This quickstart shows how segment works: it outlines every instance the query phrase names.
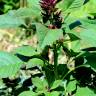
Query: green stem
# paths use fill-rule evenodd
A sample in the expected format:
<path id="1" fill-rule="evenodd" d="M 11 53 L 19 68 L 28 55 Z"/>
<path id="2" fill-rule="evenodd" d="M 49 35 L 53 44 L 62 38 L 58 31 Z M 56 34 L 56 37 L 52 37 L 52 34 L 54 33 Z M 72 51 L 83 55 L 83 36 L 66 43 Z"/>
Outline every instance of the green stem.
<path id="1" fill-rule="evenodd" d="M 69 70 L 62 78 L 63 81 L 71 72 L 76 70 L 77 69 L 81 67 L 84 67 L 84 65 L 82 65 L 75 67 L 75 69 L 71 70 Z"/>
<path id="2" fill-rule="evenodd" d="M 28 7 L 27 6 L 27 0 L 20 0 L 20 8 Z"/>
<path id="3" fill-rule="evenodd" d="M 57 47 L 55 43 L 54 46 L 54 50 L 53 48 L 54 56 L 54 70 L 55 78 L 58 79 L 58 72 L 57 68 L 58 62 L 58 56 Z"/>

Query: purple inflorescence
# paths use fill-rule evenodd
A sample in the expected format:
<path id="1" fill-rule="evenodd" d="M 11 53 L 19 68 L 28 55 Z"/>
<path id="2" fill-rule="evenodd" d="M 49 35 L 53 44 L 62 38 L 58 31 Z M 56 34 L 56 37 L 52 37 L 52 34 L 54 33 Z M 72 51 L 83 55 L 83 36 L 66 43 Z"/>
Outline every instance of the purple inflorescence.
<path id="1" fill-rule="evenodd" d="M 51 10 L 55 7 L 56 3 L 57 0 L 41 0 L 40 3 L 42 9 L 45 10 Z"/>
<path id="2" fill-rule="evenodd" d="M 51 28 L 60 28 L 62 26 L 62 22 L 61 11 L 57 9 L 59 8 L 56 8 L 56 4 L 59 3 L 57 1 L 59 0 L 40 0 L 40 5 L 42 9 L 42 10 L 41 14 L 42 12 L 43 23 L 45 23 L 49 20 L 51 25 L 54 26 Z"/>

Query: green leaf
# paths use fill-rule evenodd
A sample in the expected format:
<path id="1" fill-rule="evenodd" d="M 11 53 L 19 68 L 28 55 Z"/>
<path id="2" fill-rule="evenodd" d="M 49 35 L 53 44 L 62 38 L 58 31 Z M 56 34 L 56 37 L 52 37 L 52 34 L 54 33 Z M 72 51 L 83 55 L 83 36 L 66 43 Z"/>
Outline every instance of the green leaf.
<path id="1" fill-rule="evenodd" d="M 96 25 L 95 27 L 96 23 L 96 20 L 90 20 L 86 18 L 82 18 L 84 19 L 80 19 L 80 23 L 81 22 L 83 27 L 89 29 L 90 28 L 91 29 L 96 30 Z"/>
<path id="2" fill-rule="evenodd" d="M 96 9 L 95 11 L 96 7 L 96 0 L 89 0 L 89 2 L 85 5 L 87 6 L 84 6 L 85 11 L 88 13 L 96 13 Z M 90 6 L 91 5 L 93 6 Z"/>
<path id="3" fill-rule="evenodd" d="M 40 0 L 27 0 L 29 8 L 31 8 L 31 9 L 33 12 L 33 17 L 38 18 L 36 19 L 41 19 L 41 11 L 40 4 Z"/>
<path id="4" fill-rule="evenodd" d="M 21 25 L 23 24 L 24 26 L 24 21 L 20 18 L 14 16 L 14 12 L 16 11 L 10 11 L 6 14 L 2 15 L 0 15 L 0 28 L 16 28 Z"/>
<path id="5" fill-rule="evenodd" d="M 4 78 L 12 76 L 15 76 L 16 74 L 19 70 L 23 62 L 15 56 L 12 54 L 5 52 L 0 52 L 0 78 Z"/>
<path id="6" fill-rule="evenodd" d="M 68 45 L 66 45 L 70 51 L 71 48 L 74 52 L 80 52 L 81 50 L 80 40 L 75 40 L 77 41 L 70 41 L 63 43 Z"/>
<path id="7" fill-rule="evenodd" d="M 27 64 L 26 66 L 27 68 L 31 68 L 35 66 L 43 66 L 44 64 L 44 63 L 41 59 L 33 58 L 34 59 L 30 59 Z"/>
<path id="8" fill-rule="evenodd" d="M 40 0 L 27 0 L 28 2 L 28 6 L 31 8 L 33 8 L 31 9 L 37 12 L 38 13 L 39 12 L 40 13 L 41 12 L 40 7 Z M 34 9 L 35 9 L 36 10 L 34 10 Z"/>
<path id="9" fill-rule="evenodd" d="M 95 11 L 96 7 L 96 0 L 89 0 L 86 4 L 77 10 L 73 12 L 72 13 L 71 15 L 76 18 L 77 17 L 91 17 L 96 16 L 96 9 Z M 90 6 L 91 5 L 93 6 Z M 78 15 L 77 16 L 77 14 L 78 14 Z"/>
<path id="10" fill-rule="evenodd" d="M 69 31 L 67 31 L 77 36 L 77 37 L 80 38 L 79 40 L 76 41 L 71 41 L 71 40 L 68 42 L 70 49 L 74 50 L 76 52 L 76 49 L 78 51 L 82 49 L 89 48 L 89 47 L 96 47 L 96 43 L 95 42 L 96 42 L 96 31 L 95 32 L 96 28 L 94 28 L 94 26 L 93 27 L 91 25 L 87 27 L 85 25 L 84 28 L 81 28 L 81 27 L 77 27 L 72 30 Z M 94 24 L 93 24 L 94 25 Z M 71 37 L 70 37 L 71 38 Z"/>
<path id="11" fill-rule="evenodd" d="M 83 28 L 81 28 L 79 33 L 80 33 L 81 44 L 82 48 L 95 47 L 96 47 L 96 42 L 95 44 L 96 40 L 96 28 L 95 24 L 96 26 L 96 21 L 95 20 L 91 20 L 86 19 L 82 20 L 81 21 Z"/>
<path id="12" fill-rule="evenodd" d="M 21 93 L 17 96 L 37 96 L 35 92 L 29 91 L 25 91 Z"/>
<path id="13" fill-rule="evenodd" d="M 82 48 L 95 47 L 96 47 L 96 42 L 95 44 L 96 40 L 96 33 L 94 29 L 84 29 L 84 31 L 83 29 L 81 33 L 80 31 L 80 35 L 81 43 Z"/>
<path id="14" fill-rule="evenodd" d="M 59 92 L 55 91 L 51 92 L 47 92 L 46 91 L 45 96 L 59 96 L 61 94 Z"/>
<path id="15" fill-rule="evenodd" d="M 32 78 L 32 83 L 37 87 L 37 91 L 42 91 L 42 92 L 47 90 L 48 86 L 47 82 L 44 78 L 43 80 L 38 77 L 34 78 Z"/>
<path id="16" fill-rule="evenodd" d="M 39 40 L 39 44 L 41 48 L 43 48 L 47 45 L 49 45 L 54 44 L 52 43 L 57 41 L 55 40 L 60 40 L 58 39 L 62 38 L 63 34 L 63 31 L 60 29 L 49 29 L 43 25 L 41 24 L 36 24 L 37 30 L 37 35 Z"/>
<path id="17" fill-rule="evenodd" d="M 25 20 L 23 20 L 27 17 L 33 18 L 32 19 L 32 21 L 36 19 L 37 20 L 41 19 L 41 14 L 40 16 L 41 12 L 39 2 L 39 0 L 34 0 L 36 1 L 32 0 L 29 0 L 28 3 L 31 1 L 32 2 L 31 5 L 32 3 L 31 7 L 25 8 L 20 8 L 17 10 L 12 10 L 7 13 L 8 14 L 0 15 L 0 28 L 16 28 L 20 26 L 21 25 L 25 25 L 25 21 L 24 23 Z"/>
<path id="18" fill-rule="evenodd" d="M 62 10 L 67 12 L 71 12 L 75 10 L 76 10 L 82 6 L 85 0 L 62 0 L 58 5 L 58 7 L 62 9 Z"/>
<path id="19" fill-rule="evenodd" d="M 67 92 L 71 92 L 75 90 L 76 88 L 76 80 L 72 80 L 74 81 L 70 81 L 67 86 Z"/>
<path id="20" fill-rule="evenodd" d="M 41 14 L 40 16 L 41 12 L 39 2 L 39 0 L 33 0 L 35 1 L 31 0 L 28 0 L 28 7 L 26 8 L 19 8 L 19 9 L 15 11 L 14 15 L 15 17 L 24 18 L 28 17 L 32 18 L 32 20 L 36 19 L 40 19 L 41 18 Z"/>
<path id="21" fill-rule="evenodd" d="M 18 54 L 25 56 L 32 56 L 38 54 L 36 51 L 37 50 L 33 47 L 29 46 L 25 45 L 27 46 L 23 46 L 16 48 L 17 49 L 13 50 L 13 53 Z"/>
<path id="22" fill-rule="evenodd" d="M 54 91 L 50 93 L 50 96 L 59 96 L 61 94 L 59 93 L 60 92 Z"/>
<path id="23" fill-rule="evenodd" d="M 59 87 L 62 82 L 62 80 L 56 80 L 55 82 L 54 80 L 52 87 L 51 85 L 51 89 L 54 89 L 58 87 L 58 85 Z"/>
<path id="24" fill-rule="evenodd" d="M 4 12 L 5 14 L 8 10 L 12 10 L 12 5 L 9 5 L 5 4 L 4 7 Z"/>
<path id="25" fill-rule="evenodd" d="M 39 13 L 35 11 L 37 10 L 35 8 L 35 10 L 31 8 L 21 8 L 17 10 L 16 10 L 14 14 L 15 17 L 23 18 L 30 17 L 32 18 L 33 21 L 35 18 L 40 18 L 40 11 Z"/>
<path id="26" fill-rule="evenodd" d="M 80 50 L 80 41 L 78 40 L 74 41 L 72 43 L 72 50 L 73 48 L 75 52 L 79 52 Z"/>
<path id="27" fill-rule="evenodd" d="M 78 87 L 76 92 L 76 96 L 96 96 L 96 95 L 92 90 L 87 87 L 83 87 L 85 88 L 81 87 L 82 88 L 79 87 Z"/>

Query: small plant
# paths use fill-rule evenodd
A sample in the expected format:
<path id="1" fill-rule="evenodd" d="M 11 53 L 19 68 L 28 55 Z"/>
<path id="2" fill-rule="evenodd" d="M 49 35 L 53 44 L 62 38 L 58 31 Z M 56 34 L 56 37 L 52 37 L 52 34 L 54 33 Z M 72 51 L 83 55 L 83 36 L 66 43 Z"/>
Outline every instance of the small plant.
<path id="1" fill-rule="evenodd" d="M 14 25 L 22 29 L 29 30 L 27 29 L 34 30 L 38 40 L 36 47 L 25 45 L 19 47 L 15 49 L 11 52 L 10 53 L 1 51 L 0 54 L 0 78 L 2 78 L 0 81 L 0 92 L 1 96 L 95 96 L 96 94 L 96 51 L 96 43 L 94 43 L 96 40 L 95 36 L 96 38 L 95 25 L 94 27 L 95 20 L 91 20 L 86 17 L 86 18 L 82 19 L 79 17 L 74 18 L 75 14 L 73 11 L 75 11 L 84 6 L 84 4 L 89 3 L 84 0 L 38 0 L 36 1 L 32 0 L 32 10 L 29 6 L 29 8 L 21 8 L 14 12 L 14 15 L 11 15 L 14 21 L 16 20 L 19 22 L 12 22 L 12 26 L 11 24 L 5 26 L 14 28 Z M 25 21 L 31 19 L 33 19 L 27 24 Z M 28 24 L 31 26 L 29 29 Z M 34 13 L 34 8 L 36 8 L 36 9 Z M 17 15 L 17 18 L 13 17 Z M 51 52 L 52 56 L 50 57 Z M 17 19 L 18 17 L 19 21 Z M 32 18 L 30 17 L 33 16 Z"/>

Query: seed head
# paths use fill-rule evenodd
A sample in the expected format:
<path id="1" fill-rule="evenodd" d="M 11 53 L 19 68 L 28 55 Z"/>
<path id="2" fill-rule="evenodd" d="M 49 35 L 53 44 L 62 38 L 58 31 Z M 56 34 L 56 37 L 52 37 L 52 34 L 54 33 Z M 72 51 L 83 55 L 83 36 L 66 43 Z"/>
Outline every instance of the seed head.
<path id="1" fill-rule="evenodd" d="M 57 7 L 56 9 L 56 4 L 61 0 L 40 0 L 40 5 L 42 9 L 42 13 L 41 11 L 43 23 L 47 23 L 45 22 L 50 21 L 50 24 L 53 26 L 50 27 L 49 25 L 48 28 L 56 29 L 57 28 L 61 28 L 62 24 L 61 9 L 60 11 Z"/>
<path id="2" fill-rule="evenodd" d="M 48 12 L 53 10 L 56 4 L 56 1 L 58 0 L 41 0 L 40 3 L 40 5 L 43 10 Z"/>

